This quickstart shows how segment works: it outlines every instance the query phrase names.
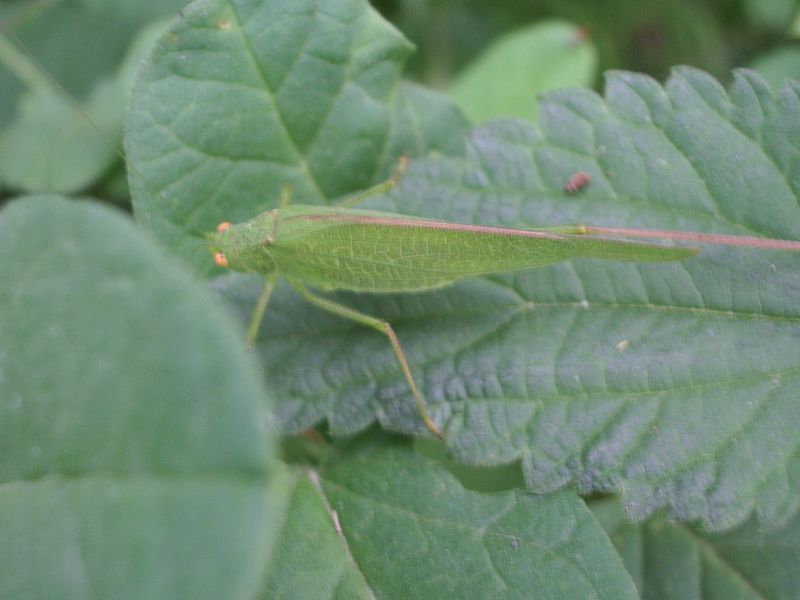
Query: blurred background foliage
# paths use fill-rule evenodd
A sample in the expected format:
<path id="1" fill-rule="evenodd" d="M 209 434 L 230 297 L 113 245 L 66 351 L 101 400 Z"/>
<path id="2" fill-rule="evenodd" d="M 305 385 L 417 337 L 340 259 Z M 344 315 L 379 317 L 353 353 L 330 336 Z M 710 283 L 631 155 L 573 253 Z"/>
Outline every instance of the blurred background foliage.
<path id="1" fill-rule="evenodd" d="M 418 47 L 406 70 L 409 78 L 450 94 L 474 123 L 505 114 L 535 121 L 538 117 L 537 95 L 545 90 L 578 85 L 602 90 L 602 72 L 610 68 L 646 73 L 664 82 L 672 65 L 687 64 L 706 70 L 727 85 L 734 67 L 756 68 L 776 91 L 785 78 L 800 79 L 800 0 L 465 0 L 373 0 L 373 5 Z M 137 66 L 168 19 L 179 15 L 185 0 L 3 0 L 0 9 L 0 200 L 21 192 L 85 192 L 127 206 L 128 193 L 120 149 L 127 93 Z"/>
<path id="2" fill-rule="evenodd" d="M 497 0 L 493 2 L 478 0 L 375 0 L 374 5 L 417 45 L 418 51 L 410 65 L 410 73 L 429 85 L 444 86 L 484 48 L 498 37 L 523 25 L 547 19 L 564 19 L 584 28 L 599 51 L 599 72 L 609 69 L 623 69 L 646 73 L 663 80 L 672 65 L 685 64 L 704 69 L 723 81 L 728 80 L 730 69 L 762 62 L 772 52 L 784 53 L 798 47 L 798 0 Z M 785 76 L 800 77 L 800 61 L 794 52 L 794 60 L 780 59 Z"/>

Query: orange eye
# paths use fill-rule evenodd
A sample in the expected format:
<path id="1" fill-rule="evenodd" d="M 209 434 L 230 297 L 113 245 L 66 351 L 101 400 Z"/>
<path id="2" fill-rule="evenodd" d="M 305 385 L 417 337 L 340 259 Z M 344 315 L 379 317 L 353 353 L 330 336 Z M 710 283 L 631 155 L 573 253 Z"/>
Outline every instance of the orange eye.
<path id="1" fill-rule="evenodd" d="M 222 222 L 216 227 L 216 231 L 219 233 L 223 233 L 225 231 L 229 228 L 231 224 L 228 222 Z"/>
<path id="2" fill-rule="evenodd" d="M 214 260 L 217 265 L 221 267 L 228 267 L 228 262 L 227 258 L 224 253 L 219 252 L 214 253 Z"/>

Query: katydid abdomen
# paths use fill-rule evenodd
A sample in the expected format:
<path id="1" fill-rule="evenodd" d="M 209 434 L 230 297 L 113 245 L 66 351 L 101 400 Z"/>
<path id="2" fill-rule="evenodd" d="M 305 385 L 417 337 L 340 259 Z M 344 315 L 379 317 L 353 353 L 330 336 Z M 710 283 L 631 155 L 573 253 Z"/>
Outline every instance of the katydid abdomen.
<path id="1" fill-rule="evenodd" d="M 409 217 L 395 214 L 336 207 L 291 205 L 263 213 L 249 221 L 224 228 L 215 238 L 213 247 L 226 258 L 226 265 L 236 270 L 280 275 L 314 288 L 374 292 L 410 292 L 440 287 L 464 277 L 532 268 L 574 258 L 601 258 L 613 260 L 648 261 L 677 260 L 693 256 L 696 250 L 536 230 L 467 225 Z"/>

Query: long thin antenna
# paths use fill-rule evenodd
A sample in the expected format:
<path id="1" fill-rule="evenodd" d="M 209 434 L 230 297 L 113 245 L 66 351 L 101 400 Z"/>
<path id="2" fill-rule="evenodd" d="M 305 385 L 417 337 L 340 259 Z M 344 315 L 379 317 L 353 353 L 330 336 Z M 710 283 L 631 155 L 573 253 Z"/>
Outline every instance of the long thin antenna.
<path id="1" fill-rule="evenodd" d="M 800 241 L 756 237 L 667 230 L 588 226 L 581 226 L 587 234 L 623 236 L 656 239 L 688 241 L 698 243 L 768 249 L 800 251 Z"/>

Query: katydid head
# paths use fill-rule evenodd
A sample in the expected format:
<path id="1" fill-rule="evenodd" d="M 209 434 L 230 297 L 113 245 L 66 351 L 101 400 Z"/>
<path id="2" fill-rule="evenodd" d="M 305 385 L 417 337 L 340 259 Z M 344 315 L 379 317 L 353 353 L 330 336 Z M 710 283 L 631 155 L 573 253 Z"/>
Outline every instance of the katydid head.
<path id="1" fill-rule="evenodd" d="M 269 252 L 274 215 L 273 211 L 268 211 L 249 221 L 238 224 L 223 222 L 216 227 L 216 233 L 208 233 L 209 249 L 216 264 L 221 267 L 243 272 L 255 272 L 267 275 L 275 271 L 275 264 Z"/>
<path id="2" fill-rule="evenodd" d="M 229 264 L 227 257 L 225 253 L 216 250 L 213 254 L 215 262 L 219 267 L 227 268 Z M 216 228 L 217 234 L 223 234 L 230 226 L 230 222 L 221 222 Z"/>
<path id="3" fill-rule="evenodd" d="M 217 266 L 225 268 L 236 268 L 238 256 L 237 231 L 229 222 L 222 222 L 216 228 L 216 232 L 207 234 L 209 241 L 209 250 L 212 255 Z M 231 257 L 233 260 L 233 266 L 231 263 Z"/>

